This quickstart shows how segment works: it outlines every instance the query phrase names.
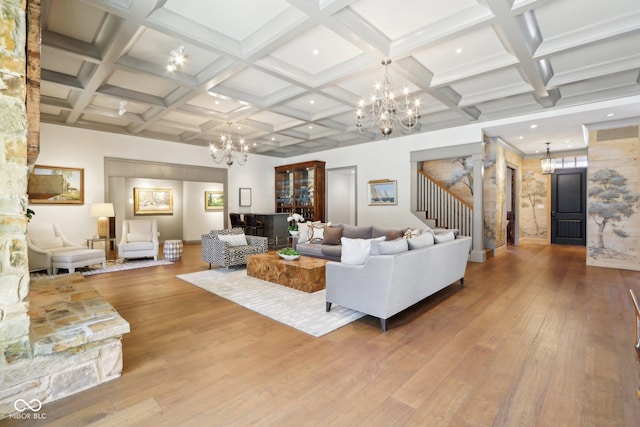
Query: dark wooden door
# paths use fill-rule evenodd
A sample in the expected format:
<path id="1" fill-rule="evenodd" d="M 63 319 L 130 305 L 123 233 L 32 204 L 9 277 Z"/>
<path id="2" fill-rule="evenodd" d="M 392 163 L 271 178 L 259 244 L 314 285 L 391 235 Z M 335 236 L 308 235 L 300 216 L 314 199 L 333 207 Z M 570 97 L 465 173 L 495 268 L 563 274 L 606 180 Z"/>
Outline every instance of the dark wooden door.
<path id="1" fill-rule="evenodd" d="M 574 168 L 570 169 L 559 169 L 552 175 L 551 182 L 552 211 L 551 226 L 551 242 L 559 244 L 586 245 L 586 168 Z"/>

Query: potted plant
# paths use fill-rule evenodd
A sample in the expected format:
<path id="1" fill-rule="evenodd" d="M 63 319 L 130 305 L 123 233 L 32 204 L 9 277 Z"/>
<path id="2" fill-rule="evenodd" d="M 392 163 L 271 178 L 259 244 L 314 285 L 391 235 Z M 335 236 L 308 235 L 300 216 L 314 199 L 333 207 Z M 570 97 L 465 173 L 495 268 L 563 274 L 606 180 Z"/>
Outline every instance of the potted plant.
<path id="1" fill-rule="evenodd" d="M 287 218 L 287 220 L 289 223 L 288 230 L 290 235 L 293 236 L 299 236 L 298 222 L 305 222 L 304 217 L 297 213 L 293 213 L 292 215 Z"/>

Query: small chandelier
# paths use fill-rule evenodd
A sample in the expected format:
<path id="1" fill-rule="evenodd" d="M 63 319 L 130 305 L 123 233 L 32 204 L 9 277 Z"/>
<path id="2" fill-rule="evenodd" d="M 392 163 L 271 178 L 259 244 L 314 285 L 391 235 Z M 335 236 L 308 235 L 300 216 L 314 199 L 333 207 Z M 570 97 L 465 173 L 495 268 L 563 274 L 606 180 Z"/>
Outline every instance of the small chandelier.
<path id="1" fill-rule="evenodd" d="M 186 56 L 184 52 L 184 46 L 180 46 L 177 50 L 174 50 L 170 52 L 166 67 L 167 71 L 172 72 L 176 71 L 178 67 L 183 65 L 186 61 Z"/>
<path id="2" fill-rule="evenodd" d="M 244 139 L 240 139 L 239 144 L 235 144 L 231 135 L 231 128 L 232 122 L 227 122 L 228 127 L 229 129 L 227 135 L 221 135 L 221 143 L 219 149 L 213 142 L 210 146 L 211 156 L 214 162 L 220 164 L 224 159 L 229 167 L 234 163 L 234 161 L 241 165 L 245 164 L 248 158 L 248 147 L 244 144 Z"/>
<path id="3" fill-rule="evenodd" d="M 389 59 L 385 59 L 381 63 L 385 68 L 384 82 L 382 88 L 379 83 L 376 86 L 376 93 L 371 99 L 370 112 L 371 122 L 365 125 L 362 121 L 365 117 L 363 110 L 365 106 L 363 99 L 360 101 L 357 112 L 357 122 L 356 126 L 361 134 L 373 134 L 372 129 L 377 126 L 387 141 L 392 132 L 395 124 L 399 125 L 401 132 L 406 134 L 410 132 L 417 126 L 420 115 L 419 107 L 420 105 L 417 99 L 413 105 L 409 102 L 408 93 L 408 89 L 404 89 L 404 101 L 402 105 L 398 104 L 394 99 L 394 95 L 390 90 L 390 84 L 388 74 L 388 66 L 392 61 Z M 401 119 L 398 114 L 406 114 L 406 118 Z"/>
<path id="4" fill-rule="evenodd" d="M 554 167 L 553 167 L 551 155 L 549 147 L 550 143 L 548 142 L 545 144 L 547 145 L 546 152 L 544 156 L 540 161 L 542 171 L 543 175 L 547 175 L 555 173 L 554 172 Z"/>

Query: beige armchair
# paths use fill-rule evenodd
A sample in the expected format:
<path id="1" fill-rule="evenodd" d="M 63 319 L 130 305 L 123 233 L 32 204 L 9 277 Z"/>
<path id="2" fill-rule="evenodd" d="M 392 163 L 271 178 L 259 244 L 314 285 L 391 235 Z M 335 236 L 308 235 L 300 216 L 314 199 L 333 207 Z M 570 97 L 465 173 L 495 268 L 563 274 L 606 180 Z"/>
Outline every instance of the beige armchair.
<path id="1" fill-rule="evenodd" d="M 58 254 L 69 251 L 73 251 L 87 249 L 86 246 L 79 246 L 69 241 L 62 233 L 57 224 L 50 222 L 35 222 L 29 224 L 27 230 L 28 259 L 30 272 L 46 270 L 48 274 L 52 274 L 53 265 L 52 258 L 53 254 Z"/>
<path id="2" fill-rule="evenodd" d="M 152 257 L 157 260 L 159 245 L 157 227 L 157 221 L 154 219 L 141 219 L 137 220 L 123 220 L 122 225 L 122 234 L 121 239 L 118 245 L 118 256 L 123 259 L 132 258 L 141 258 Z"/>

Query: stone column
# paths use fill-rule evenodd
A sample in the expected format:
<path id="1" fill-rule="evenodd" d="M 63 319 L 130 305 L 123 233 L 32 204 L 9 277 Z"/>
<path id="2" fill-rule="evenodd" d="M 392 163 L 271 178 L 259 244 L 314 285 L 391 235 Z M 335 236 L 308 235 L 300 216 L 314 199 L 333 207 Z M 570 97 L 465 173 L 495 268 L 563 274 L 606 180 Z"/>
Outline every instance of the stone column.
<path id="1" fill-rule="evenodd" d="M 486 262 L 486 254 L 484 250 L 483 215 L 483 198 L 484 164 L 484 154 L 475 154 L 472 156 L 473 164 L 473 204 L 474 208 L 473 213 L 472 249 L 469 259 L 474 262 Z"/>
<path id="2" fill-rule="evenodd" d="M 0 189 L 0 352 L 0 369 L 18 359 L 30 356 L 28 303 L 29 279 L 26 238 L 25 237 L 27 222 L 25 215 L 27 201 L 28 164 L 27 160 L 28 134 L 26 96 L 27 88 L 27 60 L 26 43 L 27 27 L 26 2 L 19 0 L 0 0 L 0 180 L 1 184 Z M 39 23 L 32 29 L 37 35 L 37 47 L 33 47 L 38 53 L 40 49 L 39 38 Z M 36 156 L 39 144 L 36 134 L 35 149 Z M 39 22 L 39 2 L 35 1 L 37 9 Z M 39 60 L 36 65 L 39 71 Z M 39 81 L 36 85 L 36 96 Z"/>

